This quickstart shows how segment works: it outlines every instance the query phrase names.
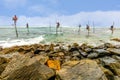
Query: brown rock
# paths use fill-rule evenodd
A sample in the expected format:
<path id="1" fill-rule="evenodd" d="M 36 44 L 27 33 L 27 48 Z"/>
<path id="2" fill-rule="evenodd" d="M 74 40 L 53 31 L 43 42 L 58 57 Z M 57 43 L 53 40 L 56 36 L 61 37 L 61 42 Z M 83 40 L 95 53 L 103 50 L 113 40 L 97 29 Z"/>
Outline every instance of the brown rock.
<path id="1" fill-rule="evenodd" d="M 65 68 L 65 66 L 62 66 L 62 68 L 59 72 L 58 70 L 58 74 L 62 80 L 108 80 L 105 75 L 104 73 L 100 68 L 95 61 L 91 60 L 82 60 L 78 62 L 77 63 L 72 65 L 73 66 L 68 66 L 68 64 Z M 75 62 L 71 62 L 69 64 L 73 63 Z"/>
<path id="2" fill-rule="evenodd" d="M 120 49 L 112 48 L 111 48 L 106 49 L 112 53 L 110 54 L 120 55 Z"/>
<path id="3" fill-rule="evenodd" d="M 53 76 L 55 74 L 53 70 L 48 68 L 48 67 L 44 65 L 39 62 L 39 58 L 32 58 L 19 54 L 13 57 L 13 58 L 8 64 L 3 72 L 2 71 L 1 77 L 2 79 L 13 80 L 40 80 L 38 79 L 42 80 L 46 80 Z"/>
<path id="4" fill-rule="evenodd" d="M 12 72 L 9 76 L 7 80 L 47 80 L 56 74 L 55 73 L 52 69 L 51 69 L 44 65 L 41 65 L 38 61 L 28 66 L 24 66 L 19 69 L 16 70 Z"/>

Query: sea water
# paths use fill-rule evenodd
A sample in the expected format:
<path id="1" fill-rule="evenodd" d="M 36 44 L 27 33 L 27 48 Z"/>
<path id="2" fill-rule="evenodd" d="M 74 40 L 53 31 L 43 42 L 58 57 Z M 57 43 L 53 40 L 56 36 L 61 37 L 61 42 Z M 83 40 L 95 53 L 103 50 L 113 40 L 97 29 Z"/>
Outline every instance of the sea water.
<path id="1" fill-rule="evenodd" d="M 92 44 L 94 45 L 107 42 L 111 42 L 115 44 L 118 44 L 118 41 L 117 43 L 112 41 L 110 41 L 110 39 L 115 38 L 120 38 L 120 29 L 117 28 L 115 29 L 113 34 L 111 34 L 111 32 L 109 28 L 95 28 L 95 30 L 94 32 L 92 28 L 90 29 L 90 33 L 88 37 L 88 32 L 85 28 L 81 28 L 79 32 L 78 29 L 78 27 L 62 27 L 58 28 L 58 32 L 56 35 L 56 27 L 30 27 L 29 30 L 29 34 L 26 28 L 22 28 L 18 27 L 17 29 L 18 33 L 18 37 L 16 37 L 15 29 L 13 28 L 0 28 L 0 46 L 4 48 L 7 47 L 15 46 L 18 45 L 27 45 L 41 43 L 68 43 L 66 44 L 73 43 L 81 43 L 79 44 L 86 43 Z"/>

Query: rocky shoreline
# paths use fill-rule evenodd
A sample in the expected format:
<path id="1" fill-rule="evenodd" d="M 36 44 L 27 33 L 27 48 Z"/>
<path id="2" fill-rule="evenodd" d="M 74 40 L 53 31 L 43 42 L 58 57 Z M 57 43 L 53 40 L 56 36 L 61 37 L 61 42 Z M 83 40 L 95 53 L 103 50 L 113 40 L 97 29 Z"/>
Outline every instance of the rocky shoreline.
<path id="1" fill-rule="evenodd" d="M 19 46 L 15 46 L 10 48 L 0 49 L 0 80 L 120 80 L 120 45 L 113 45 L 109 43 L 105 43 L 102 45 L 95 47 L 84 43 L 80 45 L 78 43 L 74 43 L 70 45 L 62 44 L 63 43 L 59 44 L 36 44 L 28 46 L 29 45 Z"/>

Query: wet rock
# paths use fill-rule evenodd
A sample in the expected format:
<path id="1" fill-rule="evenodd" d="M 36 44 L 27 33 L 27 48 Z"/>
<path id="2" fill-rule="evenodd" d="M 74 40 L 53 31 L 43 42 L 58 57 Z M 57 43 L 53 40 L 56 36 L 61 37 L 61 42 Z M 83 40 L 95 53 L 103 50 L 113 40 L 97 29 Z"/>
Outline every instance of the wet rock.
<path id="1" fill-rule="evenodd" d="M 70 61 L 71 57 L 72 56 L 64 56 L 64 62 Z"/>
<path id="2" fill-rule="evenodd" d="M 77 51 L 73 51 L 72 54 L 72 56 L 80 56 L 80 53 Z"/>
<path id="3" fill-rule="evenodd" d="M 120 55 L 120 49 L 110 48 L 106 49 L 112 53 L 110 54 L 119 55 Z"/>
<path id="4" fill-rule="evenodd" d="M 19 54 L 13 57 L 13 58 L 8 64 L 3 72 L 2 71 L 1 77 L 2 79 L 13 80 L 17 80 L 15 79 L 20 80 L 37 80 L 41 79 L 44 80 L 44 79 L 46 80 L 54 75 L 54 71 L 50 69 L 46 66 L 42 64 L 39 62 L 39 58 L 32 58 Z"/>
<path id="5" fill-rule="evenodd" d="M 112 63 L 117 63 L 118 61 L 113 58 L 109 57 L 105 56 L 107 57 L 100 58 L 101 63 L 103 66 L 106 65 L 110 65 Z"/>
<path id="6" fill-rule="evenodd" d="M 35 59 L 41 63 L 41 64 L 45 64 L 49 59 L 49 57 L 45 55 L 37 55 L 39 56 L 34 56 L 33 59 Z"/>
<path id="7" fill-rule="evenodd" d="M 34 54 L 38 54 L 43 50 L 38 50 L 38 49 L 34 51 Z"/>
<path id="8" fill-rule="evenodd" d="M 92 53 L 88 54 L 87 58 L 92 58 L 90 59 L 97 58 L 99 54 L 94 52 L 95 53 Z"/>
<path id="9" fill-rule="evenodd" d="M 70 48 L 69 52 L 78 51 L 79 51 L 79 49 L 75 47 L 71 47 L 73 48 Z"/>
<path id="10" fill-rule="evenodd" d="M 0 64 L 0 74 L 4 71 L 6 66 L 7 66 L 7 63 L 3 63 L 5 64 Z"/>
<path id="11" fill-rule="evenodd" d="M 8 80 L 47 80 L 56 74 L 55 73 L 52 69 L 51 69 L 44 65 L 42 65 L 38 62 L 36 60 L 36 62 L 30 65 L 26 66 L 24 66 L 12 72 L 7 79 Z"/>
<path id="12" fill-rule="evenodd" d="M 99 67 L 101 68 L 105 75 L 108 79 L 109 80 L 114 80 L 114 75 L 110 70 L 105 68 L 101 66 Z"/>
<path id="13" fill-rule="evenodd" d="M 56 70 L 60 70 L 60 61 L 58 60 L 48 60 L 47 63 L 48 67 L 53 69 Z"/>
<path id="14" fill-rule="evenodd" d="M 83 50 L 88 53 L 92 52 L 92 49 L 91 48 L 87 48 Z"/>
<path id="15" fill-rule="evenodd" d="M 82 58 L 75 56 L 73 56 L 73 58 L 72 56 L 70 60 L 75 61 L 73 60 L 78 61 Z"/>
<path id="16" fill-rule="evenodd" d="M 120 62 L 120 56 L 114 55 L 111 57 L 113 58 Z"/>
<path id="17" fill-rule="evenodd" d="M 79 49 L 80 54 L 84 57 L 87 57 L 88 53 L 83 51 Z"/>
<path id="18" fill-rule="evenodd" d="M 104 46 L 106 48 L 113 48 L 114 46 L 110 43 L 105 43 Z"/>
<path id="19" fill-rule="evenodd" d="M 111 54 L 110 53 L 110 52 L 106 50 L 102 49 L 94 49 L 93 51 L 99 54 L 97 55 L 100 57 L 106 56 Z"/>
<path id="20" fill-rule="evenodd" d="M 120 77 L 118 76 L 114 76 L 114 80 L 120 80 Z"/>
<path id="21" fill-rule="evenodd" d="M 64 46 L 60 46 L 60 50 L 63 52 L 65 52 L 69 50 L 69 48 L 68 47 L 63 45 Z"/>
<path id="22" fill-rule="evenodd" d="M 120 65 L 118 61 L 116 59 L 108 57 L 107 57 L 100 59 L 102 63 L 101 63 L 104 67 L 108 69 L 115 75 L 120 76 Z"/>
<path id="23" fill-rule="evenodd" d="M 112 63 L 106 66 L 114 73 L 114 75 L 120 76 L 120 66 L 119 62 L 115 63 Z"/>
<path id="24" fill-rule="evenodd" d="M 3 57 L 0 57 L 0 65 L 8 62 L 7 58 Z"/>
<path id="25" fill-rule="evenodd" d="M 120 42 L 120 39 L 118 38 L 114 38 L 112 39 L 109 40 Z"/>
<path id="26" fill-rule="evenodd" d="M 63 67 L 59 72 L 58 70 L 58 74 L 62 80 L 107 80 L 107 79 L 104 73 L 100 68 L 95 61 L 89 60 L 82 60 L 78 62 L 78 63 L 71 66 L 66 67 L 68 66 L 65 67 L 64 65 Z M 68 64 L 74 63 L 72 62 Z"/>

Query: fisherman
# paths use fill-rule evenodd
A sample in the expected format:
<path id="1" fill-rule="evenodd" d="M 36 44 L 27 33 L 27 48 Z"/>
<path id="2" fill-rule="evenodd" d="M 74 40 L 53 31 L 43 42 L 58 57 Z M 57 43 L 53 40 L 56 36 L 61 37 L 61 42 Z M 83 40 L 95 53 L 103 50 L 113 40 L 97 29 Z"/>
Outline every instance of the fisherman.
<path id="1" fill-rule="evenodd" d="M 29 24 L 27 22 L 26 27 L 27 28 L 29 28 Z"/>
<path id="2" fill-rule="evenodd" d="M 89 25 L 86 25 L 86 28 L 89 32 L 90 28 Z"/>
<path id="3" fill-rule="evenodd" d="M 29 24 L 27 22 L 26 26 L 28 33 L 26 34 L 29 34 Z"/>
<path id="4" fill-rule="evenodd" d="M 78 32 L 80 32 L 81 24 L 79 24 L 79 28 Z"/>
<path id="5" fill-rule="evenodd" d="M 57 24 L 56 27 L 56 35 L 58 35 L 58 28 L 60 27 L 60 23 L 59 22 L 55 23 Z"/>
<path id="6" fill-rule="evenodd" d="M 112 26 L 111 24 L 110 29 L 112 32 L 113 35 L 114 28 L 113 24 Z"/>
<path id="7" fill-rule="evenodd" d="M 89 35 L 90 28 L 88 24 L 87 23 L 86 28 L 88 31 L 88 37 Z"/>
<path id="8" fill-rule="evenodd" d="M 58 25 L 55 27 L 59 28 L 60 27 L 60 23 L 59 22 L 55 23 Z"/>

